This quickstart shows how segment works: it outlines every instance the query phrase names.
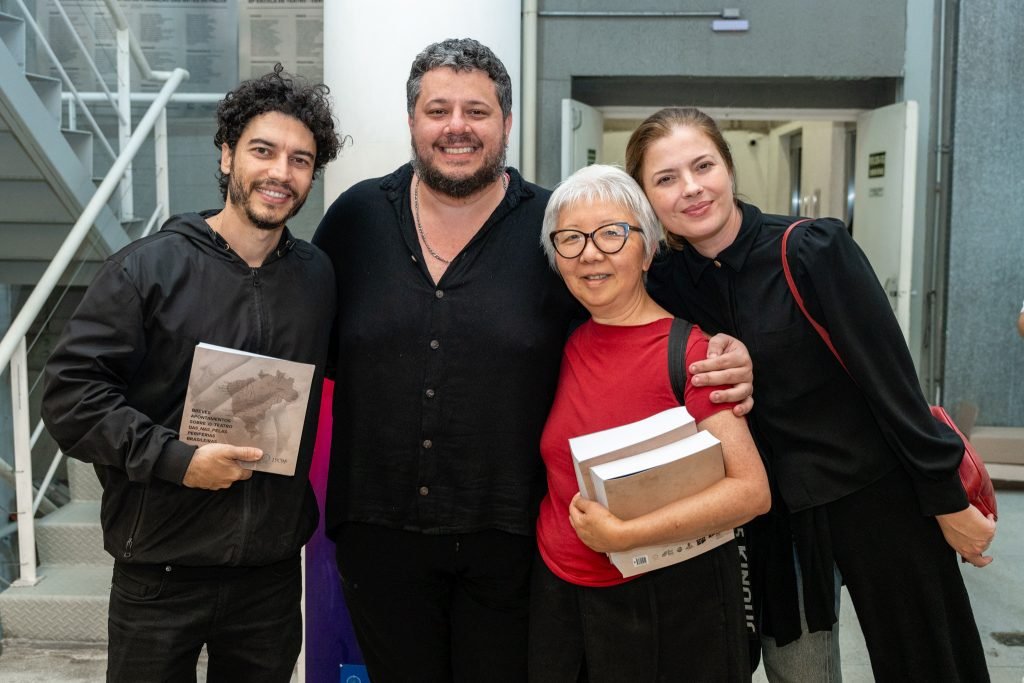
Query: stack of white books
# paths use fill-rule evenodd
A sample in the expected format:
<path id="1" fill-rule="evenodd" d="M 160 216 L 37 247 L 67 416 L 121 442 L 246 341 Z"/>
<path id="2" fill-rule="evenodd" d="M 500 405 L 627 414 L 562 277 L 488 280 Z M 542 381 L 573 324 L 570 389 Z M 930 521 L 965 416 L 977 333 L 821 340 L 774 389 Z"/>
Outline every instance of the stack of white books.
<path id="1" fill-rule="evenodd" d="M 721 442 L 707 431 L 699 431 L 685 407 L 679 406 L 636 422 L 570 439 L 569 443 L 580 491 L 585 498 L 599 502 L 621 519 L 629 520 L 656 510 L 668 504 L 704 490 L 725 476 Z M 734 529 L 726 529 L 701 538 L 683 539 L 659 545 L 638 547 L 627 551 L 609 553 L 609 559 L 625 578 L 687 560 L 734 539 Z"/>

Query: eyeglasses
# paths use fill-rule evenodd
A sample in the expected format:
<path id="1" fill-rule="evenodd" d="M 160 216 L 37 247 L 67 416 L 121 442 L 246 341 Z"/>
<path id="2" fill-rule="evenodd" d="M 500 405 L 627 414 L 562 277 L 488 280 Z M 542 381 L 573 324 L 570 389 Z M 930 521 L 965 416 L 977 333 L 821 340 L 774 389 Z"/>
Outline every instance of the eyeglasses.
<path id="1" fill-rule="evenodd" d="M 549 236 L 551 241 L 557 253 L 564 258 L 571 259 L 577 258 L 583 253 L 588 237 L 598 250 L 609 255 L 617 253 L 624 248 L 631 231 L 643 232 L 638 226 L 632 226 L 625 222 L 616 222 L 601 226 L 589 233 L 573 229 L 555 230 Z"/>

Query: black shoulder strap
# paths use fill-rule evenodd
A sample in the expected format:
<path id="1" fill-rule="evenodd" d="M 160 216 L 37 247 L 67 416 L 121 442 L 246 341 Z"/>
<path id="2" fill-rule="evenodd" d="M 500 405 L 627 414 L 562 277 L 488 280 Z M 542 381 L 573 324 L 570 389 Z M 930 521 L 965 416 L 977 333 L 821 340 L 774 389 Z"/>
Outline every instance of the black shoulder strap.
<path id="1" fill-rule="evenodd" d="M 681 318 L 674 318 L 670 328 L 668 343 L 668 364 L 670 380 L 673 392 L 680 405 L 685 405 L 685 396 L 684 391 L 686 383 L 685 357 L 686 353 L 686 346 L 693 324 Z"/>

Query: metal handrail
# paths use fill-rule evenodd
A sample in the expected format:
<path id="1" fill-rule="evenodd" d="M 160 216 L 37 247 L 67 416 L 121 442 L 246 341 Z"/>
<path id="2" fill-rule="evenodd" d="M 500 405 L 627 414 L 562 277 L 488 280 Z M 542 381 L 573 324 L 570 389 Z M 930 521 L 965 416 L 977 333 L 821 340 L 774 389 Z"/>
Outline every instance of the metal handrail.
<path id="1" fill-rule="evenodd" d="M 96 65 L 89 51 L 85 46 L 78 32 L 76 31 L 61 2 L 54 3 L 69 32 L 93 73 L 96 77 L 98 83 L 110 104 L 117 112 L 119 120 L 123 123 L 127 123 L 121 113 L 117 108 L 117 102 L 107 86 L 102 74 Z"/>
<path id="2" fill-rule="evenodd" d="M 162 110 L 166 107 L 172 93 L 188 76 L 186 69 L 176 68 L 161 89 L 156 99 L 138 124 L 125 149 L 116 159 L 95 194 L 86 207 L 9 328 L 0 343 L 0 369 L 10 362 L 20 339 L 26 335 L 30 326 L 55 288 L 61 276 L 74 257 L 101 211 L 111 197 L 122 174 L 138 152 L 145 139 L 152 131 Z"/>
<path id="3" fill-rule="evenodd" d="M 131 55 L 144 79 L 162 81 L 168 80 L 174 72 L 153 70 L 133 35 L 130 42 Z M 116 0 L 103 0 L 115 21 L 116 29 L 130 32 L 128 21 Z"/>
<path id="4" fill-rule="evenodd" d="M 63 456 L 58 449 L 35 496 L 32 474 L 32 450 L 42 430 L 41 421 L 29 436 L 27 364 L 27 334 L 87 237 L 95 222 L 119 185 L 122 190 L 122 212 L 131 215 L 131 164 L 145 140 L 152 134 L 155 148 L 157 205 L 143 233 L 148 234 L 159 219 L 167 217 L 168 209 L 166 108 L 173 94 L 189 74 L 185 69 L 177 68 L 170 71 L 153 71 L 128 28 L 128 23 L 116 0 L 104 0 L 117 28 L 118 50 L 117 69 L 118 99 L 113 104 L 118 114 L 121 154 L 114 153 L 85 103 L 22 0 L 17 0 L 27 23 L 35 32 L 74 100 L 81 108 L 101 142 L 113 159 L 113 164 L 0 341 L 0 369 L 9 367 L 13 416 L 12 427 L 17 514 L 17 522 L 0 528 L 0 538 L 17 530 L 20 565 L 20 576 L 16 585 L 31 585 L 37 582 L 34 516 L 45 501 L 47 509 L 53 505 L 45 496 Z M 130 131 L 130 78 L 129 55 L 145 78 L 164 82 L 134 131 Z M 59 7 L 62 16 L 84 54 L 85 49 L 66 13 Z M 88 59 L 109 101 L 113 99 L 94 62 Z M 74 106 L 69 108 L 69 121 L 74 119 Z"/>
<path id="5" fill-rule="evenodd" d="M 148 109 L 79 218 L 0 342 L 0 369 L 9 365 L 12 395 L 17 510 L 17 522 L 20 568 L 19 585 L 34 585 L 37 581 L 34 515 L 45 488 L 41 486 L 38 501 L 33 500 L 31 450 L 28 430 L 26 338 L 29 328 L 40 312 L 90 231 L 94 222 L 113 194 L 129 166 L 149 134 L 165 125 L 165 110 L 172 93 L 188 76 L 187 70 L 176 68 L 163 86 L 157 98 Z M 48 480 L 56 469 L 59 452 L 49 468 Z"/>
<path id="6" fill-rule="evenodd" d="M 37 23 L 22 0 L 16 0 L 24 16 L 24 20 L 32 28 L 40 42 L 40 44 L 47 54 L 60 75 L 63 84 L 76 98 L 92 129 L 99 139 L 104 149 L 112 159 L 116 158 L 117 154 L 110 145 L 102 131 L 83 101 L 78 100 L 78 92 L 63 66 L 47 41 L 45 36 Z"/>

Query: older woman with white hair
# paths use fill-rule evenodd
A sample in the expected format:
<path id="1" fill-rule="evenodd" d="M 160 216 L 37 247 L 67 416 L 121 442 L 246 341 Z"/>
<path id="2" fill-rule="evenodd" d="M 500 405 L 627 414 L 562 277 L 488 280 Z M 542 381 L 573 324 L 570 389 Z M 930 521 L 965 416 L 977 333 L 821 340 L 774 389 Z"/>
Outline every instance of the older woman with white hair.
<path id="1" fill-rule="evenodd" d="M 703 491 L 632 520 L 621 520 L 600 504 L 580 497 L 567 439 L 632 422 L 679 405 L 669 375 L 669 332 L 674 318 L 646 294 L 644 279 L 659 244 L 661 228 L 640 187 L 620 168 L 594 164 L 575 173 L 555 189 L 545 212 L 541 241 L 551 263 L 591 316 L 566 342 L 556 395 L 542 437 L 541 446 L 549 490 L 541 505 L 537 526 L 539 557 L 533 572 L 530 631 L 530 676 L 533 681 L 714 680 L 750 680 L 738 551 L 734 541 L 680 563 L 627 579 L 609 562 L 605 553 L 706 535 L 738 526 L 769 509 L 770 497 L 766 474 L 743 417 L 736 417 L 726 404 L 712 404 L 707 387 L 694 387 L 687 372 L 684 403 L 700 429 L 706 429 L 722 442 L 726 477 Z M 686 368 L 706 355 L 707 340 L 696 326 L 678 353 L 685 353 Z"/>

